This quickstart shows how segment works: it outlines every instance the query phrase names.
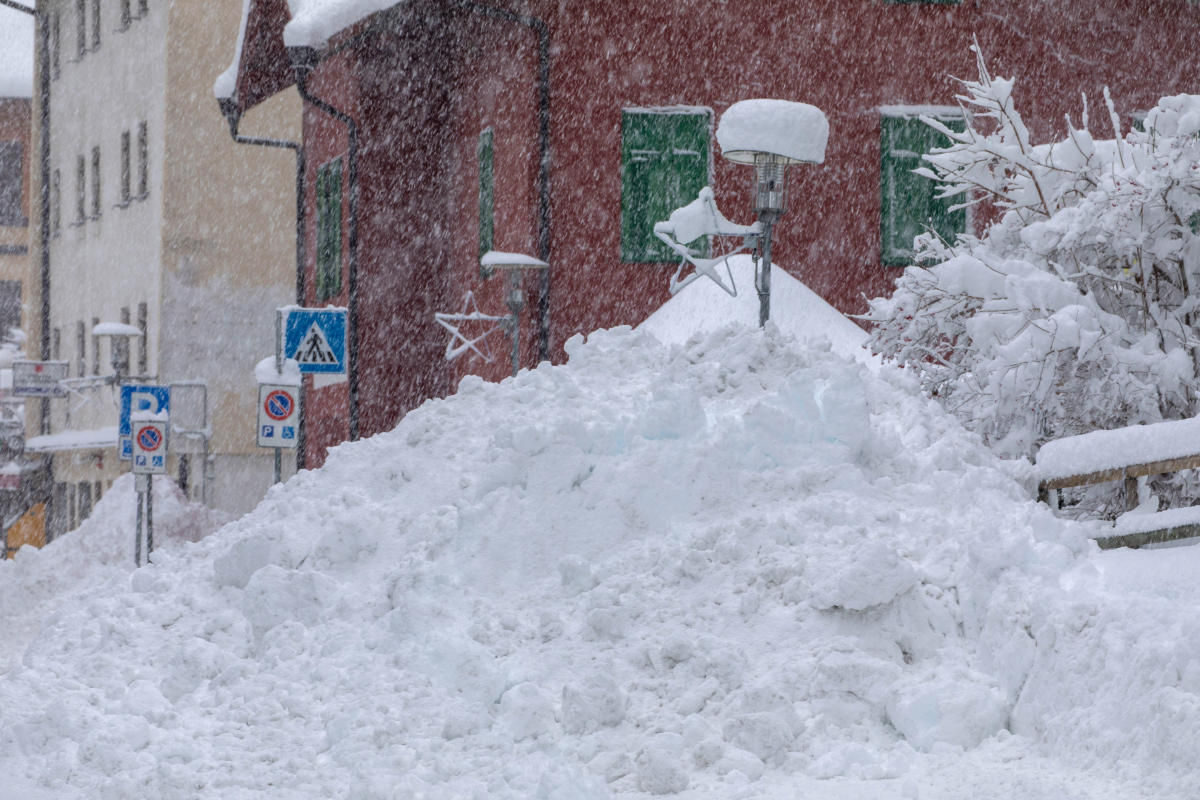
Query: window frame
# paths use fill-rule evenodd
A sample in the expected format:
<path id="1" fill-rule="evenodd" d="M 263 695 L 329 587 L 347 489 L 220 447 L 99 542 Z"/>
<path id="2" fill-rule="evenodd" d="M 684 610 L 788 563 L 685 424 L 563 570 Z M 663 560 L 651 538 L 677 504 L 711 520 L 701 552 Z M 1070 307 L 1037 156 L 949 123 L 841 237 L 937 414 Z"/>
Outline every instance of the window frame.
<path id="1" fill-rule="evenodd" d="M 24 211 L 24 176 L 26 149 L 23 142 L 19 139 L 0 141 L 0 162 L 4 167 L 0 172 L 0 178 L 6 182 L 0 183 L 0 221 L 0 227 L 24 227 L 28 225 L 28 218 Z M 12 207 L 7 206 L 11 200 Z"/>
<path id="2" fill-rule="evenodd" d="M 477 145 L 478 189 L 478 253 L 481 258 L 486 252 L 494 249 L 495 237 L 495 144 L 494 130 L 489 125 L 480 132 Z"/>
<path id="3" fill-rule="evenodd" d="M 620 259 L 622 263 L 661 264 L 675 261 L 678 257 L 655 237 L 652 228 L 654 223 L 665 220 L 671 211 L 692 201 L 703 187 L 710 185 L 713 172 L 713 140 L 715 115 L 709 106 L 626 107 L 621 110 L 620 180 L 621 184 L 620 220 Z M 689 158 L 693 155 L 699 156 L 699 170 L 688 176 L 677 166 L 672 170 L 670 163 L 682 164 L 681 156 Z M 664 197 L 663 187 L 654 187 L 655 181 L 676 178 L 676 196 Z M 699 124 L 694 130 L 685 132 L 682 125 L 669 126 L 668 120 L 678 122 L 685 118 L 695 118 Z M 657 174 L 649 167 L 644 172 L 633 165 L 659 161 Z M 651 120 L 661 120 L 662 128 L 647 135 Z M 671 151 L 669 163 L 663 165 L 661 157 L 669 146 Z M 707 254 L 707 238 L 699 247 Z M 689 143 L 687 137 L 702 133 Z M 698 153 L 690 148 L 694 145 L 702 148 Z"/>

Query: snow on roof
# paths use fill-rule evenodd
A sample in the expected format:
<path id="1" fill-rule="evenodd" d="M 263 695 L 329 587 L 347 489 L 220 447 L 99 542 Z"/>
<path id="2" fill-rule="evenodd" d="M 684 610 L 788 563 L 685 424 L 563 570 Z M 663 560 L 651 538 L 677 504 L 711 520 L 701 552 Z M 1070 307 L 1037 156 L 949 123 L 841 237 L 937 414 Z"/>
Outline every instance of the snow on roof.
<path id="1" fill-rule="evenodd" d="M 117 444 L 117 427 L 114 426 L 89 430 L 72 430 L 36 436 L 27 440 L 25 447 L 26 452 L 50 452 L 102 448 L 115 448 Z"/>
<path id="2" fill-rule="evenodd" d="M 731 297 L 710 280 L 700 279 L 690 284 L 655 311 L 638 326 L 639 330 L 649 332 L 665 344 L 683 344 L 696 335 L 713 331 L 732 322 L 757 327 L 759 314 L 759 300 L 754 288 L 754 263 L 748 254 L 739 254 L 730 259 L 731 272 L 738 290 L 738 297 Z M 827 339 L 836 353 L 873 364 L 875 360 L 864 347 L 868 334 L 789 273 L 773 263 L 770 321 L 782 331 L 800 340 Z"/>
<path id="3" fill-rule="evenodd" d="M 292 20 L 284 27 L 284 44 L 289 47 L 298 46 L 321 47 L 334 34 L 374 13 L 396 5 L 404 0 L 288 0 Z"/>
<path id="4" fill-rule="evenodd" d="M 825 114 L 818 108 L 808 104 L 776 99 L 753 99 L 736 102 L 723 113 L 717 126 L 716 137 L 724 158 L 741 163 L 753 163 L 755 152 L 764 152 L 783 157 L 795 163 L 822 163 L 830 129 Z"/>
<path id="5" fill-rule="evenodd" d="M 1100 430 L 1048 442 L 1037 452 L 1036 463 L 1039 479 L 1045 480 L 1102 471 L 1127 465 L 1150 462 L 1200 454 L 1200 418 L 1134 426 L 1111 430 Z"/>
<path id="6" fill-rule="evenodd" d="M 298 362 L 290 358 L 282 359 L 283 365 L 282 371 L 276 371 L 276 359 L 273 355 L 259 361 L 254 368 L 255 379 L 257 384 L 296 386 L 301 386 L 302 378 Z"/>
<path id="7" fill-rule="evenodd" d="M 214 83 L 213 90 L 215 96 L 220 99 L 233 97 L 236 91 L 238 73 L 240 65 L 249 15 L 250 0 L 242 0 L 243 4 L 242 14 L 232 62 L 217 78 Z"/>
<path id="8" fill-rule="evenodd" d="M 6 7 L 0 7 L 0 97 L 13 97 L 28 98 L 32 97 L 34 69 L 34 27 L 32 15 Z M 27 0 L 26 4 L 32 6 Z"/>

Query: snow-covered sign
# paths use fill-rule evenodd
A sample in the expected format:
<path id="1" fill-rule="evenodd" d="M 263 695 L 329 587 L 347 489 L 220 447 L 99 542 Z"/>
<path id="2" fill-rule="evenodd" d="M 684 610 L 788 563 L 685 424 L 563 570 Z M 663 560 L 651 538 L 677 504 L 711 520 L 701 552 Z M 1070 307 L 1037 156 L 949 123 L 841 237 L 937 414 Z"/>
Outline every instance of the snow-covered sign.
<path id="1" fill-rule="evenodd" d="M 133 474 L 166 474 L 167 448 L 167 422 L 165 414 L 143 414 L 134 415 L 132 443 Z"/>
<path id="2" fill-rule="evenodd" d="M 171 390 L 169 386 L 125 384 L 121 388 L 118 433 L 119 456 L 121 460 L 129 460 L 133 457 L 132 428 L 132 416 L 148 414 L 152 415 L 169 414 Z"/>
<path id="3" fill-rule="evenodd" d="M 297 443 L 298 425 L 299 393 L 294 385 L 260 384 L 258 396 L 257 431 L 257 443 L 259 447 L 282 448 L 295 448 Z"/>
<path id="4" fill-rule="evenodd" d="M 298 364 L 301 373 L 314 373 L 337 374 L 346 372 L 346 345 L 347 309 L 341 308 L 312 309 L 296 307 L 281 308 L 283 315 L 283 352 L 286 358 L 292 359 Z"/>
<path id="5" fill-rule="evenodd" d="M 60 383 L 68 377 L 69 363 L 65 361 L 32 361 L 18 360 L 13 362 L 12 369 L 13 382 L 12 395 L 20 397 L 65 397 L 68 389 Z"/>
<path id="6" fill-rule="evenodd" d="M 769 154 L 790 163 L 823 163 L 830 127 L 824 113 L 818 108 L 808 104 L 776 99 L 750 99 L 734 103 L 721 116 L 715 134 L 724 158 L 739 163 L 753 164 L 758 154 Z"/>

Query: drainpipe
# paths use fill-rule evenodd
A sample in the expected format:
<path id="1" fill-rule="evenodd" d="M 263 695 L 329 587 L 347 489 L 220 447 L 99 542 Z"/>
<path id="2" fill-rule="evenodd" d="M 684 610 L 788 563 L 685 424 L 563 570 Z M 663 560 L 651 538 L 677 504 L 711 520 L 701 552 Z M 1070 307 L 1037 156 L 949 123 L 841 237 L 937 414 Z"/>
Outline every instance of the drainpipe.
<path id="1" fill-rule="evenodd" d="M 0 5 L 32 15 L 38 28 L 38 54 L 40 107 L 39 112 L 40 184 L 39 194 L 40 210 L 40 283 L 41 287 L 40 360 L 47 361 L 51 358 L 50 293 L 50 146 L 49 116 L 50 110 L 50 16 L 13 0 L 0 0 Z M 50 407 L 48 398 L 42 398 L 40 404 L 40 418 L 39 429 L 42 434 L 50 433 Z"/>
<path id="2" fill-rule="evenodd" d="M 359 410 L 358 327 L 358 221 L 359 187 L 357 173 L 358 125 L 351 116 L 310 93 L 307 83 L 321 57 L 315 48 L 304 46 L 286 48 L 295 73 L 297 87 L 302 100 L 346 126 L 348 139 L 347 162 L 347 177 L 349 188 L 348 248 L 349 252 L 347 345 L 349 395 L 349 438 L 352 442 L 359 438 L 360 430 Z"/>
<path id="3" fill-rule="evenodd" d="M 219 107 L 229 126 L 231 136 L 236 143 L 255 146 L 292 149 L 296 159 L 295 193 L 296 197 L 295 226 L 296 275 L 296 305 L 303 306 L 305 299 L 305 195 L 304 191 L 305 153 L 301 143 L 285 140 L 239 135 L 241 113 L 234 98 L 218 98 Z M 299 394 L 298 415 L 299 419 L 296 455 L 296 470 L 304 469 L 306 463 L 305 399 L 303 388 Z"/>
<path id="4" fill-rule="evenodd" d="M 551 234 L 550 168 L 551 164 L 550 141 L 550 42 L 548 26 L 539 18 L 523 15 L 470 0 L 459 0 L 458 6 L 465 11 L 489 18 L 529 27 L 537 37 L 538 60 L 537 96 L 539 165 L 538 258 L 549 263 Z M 540 270 L 541 275 L 537 299 L 539 362 L 550 359 L 550 270 Z"/>

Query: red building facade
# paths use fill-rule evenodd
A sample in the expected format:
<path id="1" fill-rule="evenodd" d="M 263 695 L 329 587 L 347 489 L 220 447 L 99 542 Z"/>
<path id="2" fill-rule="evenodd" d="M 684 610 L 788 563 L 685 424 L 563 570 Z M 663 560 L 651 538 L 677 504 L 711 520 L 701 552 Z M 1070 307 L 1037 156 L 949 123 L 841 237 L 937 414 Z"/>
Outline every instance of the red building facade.
<path id="1" fill-rule="evenodd" d="M 285 0 L 251 0 L 234 100 L 242 110 L 299 80 L 305 102 L 307 305 L 349 305 L 357 322 L 357 375 L 349 382 L 308 391 L 309 466 L 321 463 L 325 448 L 351 435 L 347 419 L 355 406 L 360 436 L 387 430 L 420 401 L 449 392 L 468 371 L 496 380 L 508 372 L 504 341 L 494 334 L 491 364 L 470 355 L 448 364 L 444 331 L 434 324 L 433 312 L 458 310 L 468 289 L 487 313 L 503 313 L 502 278 L 482 279 L 477 259 L 484 248 L 528 253 L 551 263 L 547 282 L 527 278 L 531 301 L 522 319 L 523 365 L 563 358 L 563 343 L 572 335 L 614 325 L 635 325 L 665 301 L 674 263 L 660 258 L 630 225 L 660 211 L 635 205 L 639 174 L 673 207 L 694 199 L 696 181 L 713 185 L 719 207 L 734 221 L 750 222 L 751 169 L 721 160 L 712 133 L 723 109 L 742 98 L 771 97 L 812 103 L 826 112 L 831 132 L 824 165 L 791 168 L 789 209 L 777 227 L 773 258 L 846 314 L 865 310 L 864 298 L 889 292 L 904 254 L 891 252 L 896 236 L 908 235 L 891 217 L 911 185 L 887 183 L 907 171 L 889 134 L 892 120 L 937 107 L 954 116 L 955 77 L 974 78 L 973 37 L 979 41 L 994 74 L 1017 78 L 1016 102 L 1037 141 L 1063 133 L 1066 113 L 1078 118 L 1083 93 L 1094 108 L 1108 85 L 1126 125 L 1163 95 L 1198 91 L 1200 11 L 1186 0 L 1064 0 L 925 2 L 775 0 L 652 4 L 538 0 L 406 0 L 358 21 L 314 46 L 284 47 L 283 30 L 290 16 Z M 658 144 L 633 141 L 643 128 L 663 137 Z"/>

